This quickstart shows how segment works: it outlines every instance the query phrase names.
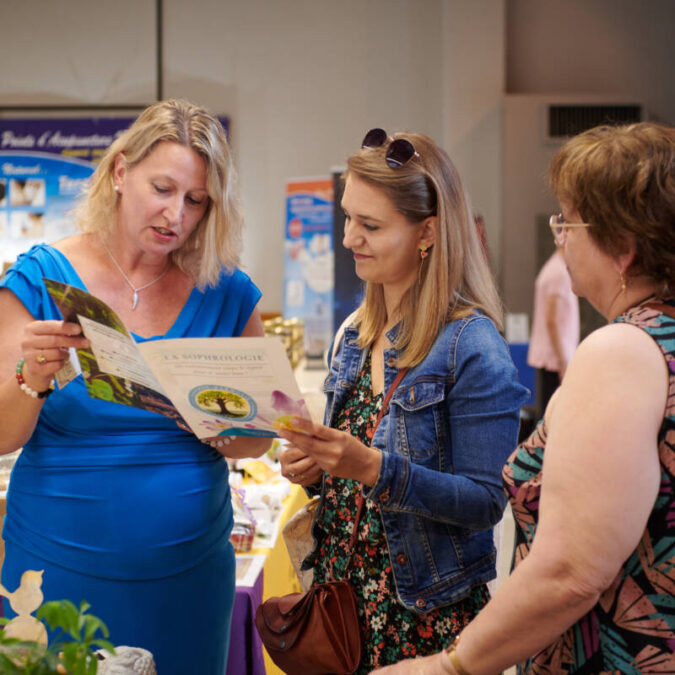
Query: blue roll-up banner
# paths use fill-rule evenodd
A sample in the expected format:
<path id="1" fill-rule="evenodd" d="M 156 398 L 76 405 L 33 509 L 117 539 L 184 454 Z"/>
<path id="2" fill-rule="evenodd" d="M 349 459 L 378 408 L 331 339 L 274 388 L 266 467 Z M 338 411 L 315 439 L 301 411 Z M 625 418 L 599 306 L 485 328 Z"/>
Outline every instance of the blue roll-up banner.
<path id="1" fill-rule="evenodd" d="M 315 362 L 323 366 L 324 354 L 331 342 L 333 335 L 333 179 L 329 176 L 323 177 L 291 179 L 286 183 L 286 219 L 284 257 L 284 282 L 283 313 L 285 318 L 295 317 L 304 320 L 304 346 L 308 365 Z"/>

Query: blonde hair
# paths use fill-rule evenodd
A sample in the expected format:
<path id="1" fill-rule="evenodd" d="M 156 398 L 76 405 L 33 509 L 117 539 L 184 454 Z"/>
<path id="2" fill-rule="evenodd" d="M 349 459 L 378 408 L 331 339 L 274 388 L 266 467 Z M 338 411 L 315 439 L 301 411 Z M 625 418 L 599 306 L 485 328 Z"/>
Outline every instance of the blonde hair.
<path id="1" fill-rule="evenodd" d="M 550 164 L 549 179 L 552 190 L 560 201 L 569 202 L 585 222 L 592 224 L 588 229 L 589 235 L 602 250 L 613 256 L 624 252 L 629 241 L 634 242 L 636 251 L 634 261 L 628 273 L 645 275 L 657 283 L 657 293 L 664 298 L 672 297 L 675 291 L 675 129 L 659 124 L 646 122 L 632 125 L 596 127 L 570 139 L 558 152 Z"/>
<path id="2" fill-rule="evenodd" d="M 166 100 L 154 104 L 145 109 L 131 126 L 111 144 L 95 171 L 76 213 L 79 228 L 85 232 L 98 232 L 108 237 L 113 233 L 117 206 L 117 194 L 114 190 L 113 175 L 116 157 L 122 154 L 128 168 L 132 168 L 144 160 L 160 142 L 169 141 L 191 148 L 204 159 L 207 167 L 207 187 L 209 203 L 204 216 L 181 248 L 171 253 L 171 261 L 191 276 L 200 289 L 216 284 L 223 266 L 230 271 L 239 264 L 242 245 L 243 218 L 236 183 L 236 176 L 226 136 L 218 119 L 202 108 L 184 100 Z"/>
<path id="3" fill-rule="evenodd" d="M 389 198 L 396 210 L 406 217 L 413 228 L 432 215 L 437 219 L 436 240 L 421 265 L 417 280 L 405 293 L 400 304 L 401 324 L 394 345 L 400 353 L 397 363 L 398 368 L 416 366 L 426 357 L 439 333 L 447 323 L 468 316 L 475 310 L 480 310 L 494 321 L 501 331 L 502 325 L 502 306 L 476 230 L 471 208 L 457 171 L 447 154 L 428 136 L 412 133 L 396 133 L 393 138 L 405 138 L 413 144 L 417 155 L 401 167 L 393 169 L 386 164 L 385 155 L 389 142 L 378 148 L 363 148 L 349 158 L 344 178 L 352 175 L 380 190 Z M 367 282 L 364 299 L 357 311 L 355 319 L 360 328 L 359 344 L 362 348 L 371 345 L 381 333 L 387 321 L 382 284 Z"/>

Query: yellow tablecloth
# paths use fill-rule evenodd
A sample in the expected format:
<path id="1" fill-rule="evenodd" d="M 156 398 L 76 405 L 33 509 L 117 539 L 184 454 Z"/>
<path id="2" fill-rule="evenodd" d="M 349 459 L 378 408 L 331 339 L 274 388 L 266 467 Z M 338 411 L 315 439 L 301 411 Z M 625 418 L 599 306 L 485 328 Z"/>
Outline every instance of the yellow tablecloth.
<path id="1" fill-rule="evenodd" d="M 280 518 L 279 534 L 273 548 L 254 548 L 248 553 L 265 555 L 266 559 L 263 568 L 263 601 L 271 597 L 283 595 L 294 592 L 300 592 L 301 588 L 296 576 L 286 549 L 281 530 L 286 523 L 308 500 L 303 488 L 294 484 L 291 488 L 291 493 L 285 500 Z M 265 664 L 267 675 L 284 675 L 282 671 L 276 666 L 263 647 Z"/>

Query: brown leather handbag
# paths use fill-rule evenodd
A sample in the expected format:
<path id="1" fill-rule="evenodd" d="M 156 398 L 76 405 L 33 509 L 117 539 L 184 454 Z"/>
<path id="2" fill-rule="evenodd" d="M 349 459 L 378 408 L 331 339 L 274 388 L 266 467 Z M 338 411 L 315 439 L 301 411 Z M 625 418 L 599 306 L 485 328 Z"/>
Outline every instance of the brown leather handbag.
<path id="1" fill-rule="evenodd" d="M 314 583 L 306 593 L 296 593 L 268 599 L 257 608 L 255 619 L 255 624 L 264 645 L 275 664 L 288 675 L 349 675 L 357 670 L 361 660 L 362 640 L 355 593 L 348 580 Z M 389 388 L 372 431 L 371 439 L 383 415 L 387 412 L 390 399 L 395 389 L 408 370 L 402 369 Z M 360 494 L 349 549 L 353 553 L 365 499 Z M 351 556 L 346 565 L 348 571 Z"/>
<path id="2" fill-rule="evenodd" d="M 332 673 L 339 675 L 349 675 L 358 668 L 361 658 L 361 635 L 354 589 L 348 581 L 331 581 L 314 585 L 305 593 L 297 593 L 271 598 L 258 607 L 255 618 L 256 627 L 271 658 L 282 671 L 290 675 L 322 675 Z M 363 502 L 361 498 L 357 514 L 359 518 Z"/>

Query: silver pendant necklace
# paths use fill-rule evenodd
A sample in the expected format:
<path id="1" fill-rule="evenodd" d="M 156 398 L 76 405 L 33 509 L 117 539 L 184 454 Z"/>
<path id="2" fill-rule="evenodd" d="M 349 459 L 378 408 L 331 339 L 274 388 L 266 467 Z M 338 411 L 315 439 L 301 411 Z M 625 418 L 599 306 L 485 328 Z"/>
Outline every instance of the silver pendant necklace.
<path id="1" fill-rule="evenodd" d="M 121 267 L 106 244 L 103 241 L 102 244 L 112 261 L 126 282 L 133 292 L 133 299 L 131 309 L 135 310 L 138 303 L 138 293 L 143 290 L 146 289 L 159 281 L 168 273 L 170 266 L 170 261 L 167 261 L 167 265 L 161 274 L 155 279 L 140 287 L 135 287 Z"/>

